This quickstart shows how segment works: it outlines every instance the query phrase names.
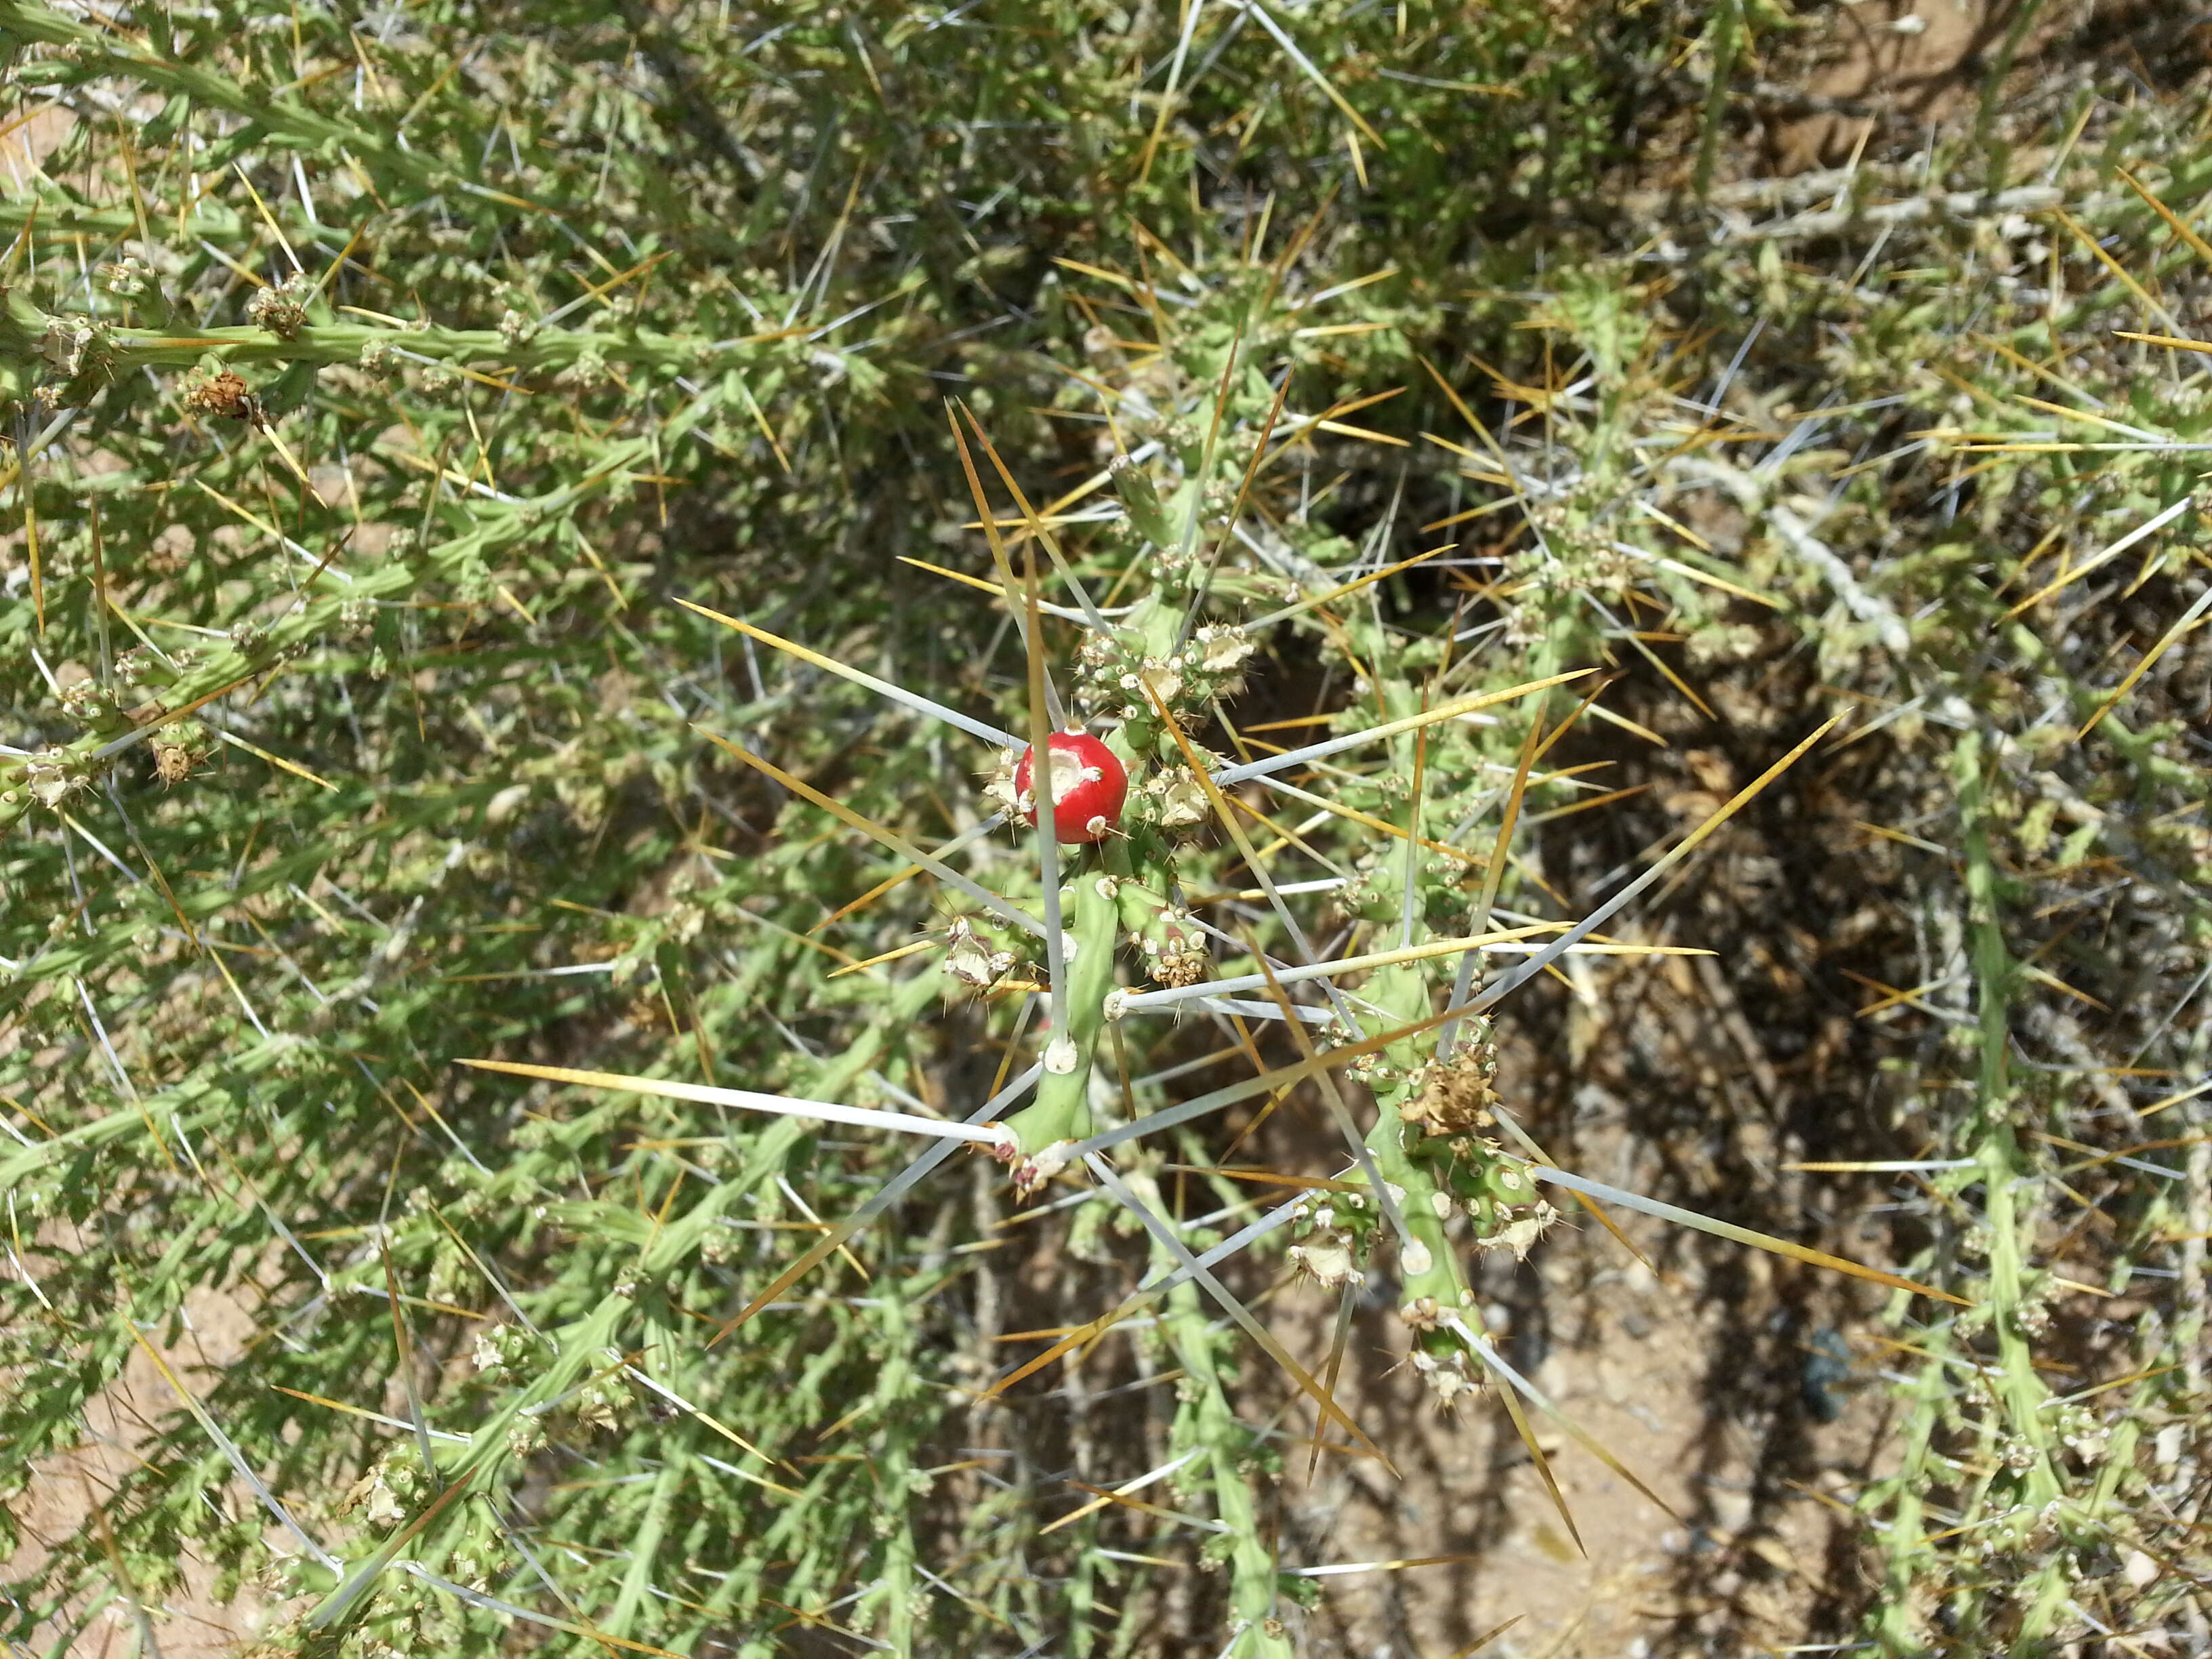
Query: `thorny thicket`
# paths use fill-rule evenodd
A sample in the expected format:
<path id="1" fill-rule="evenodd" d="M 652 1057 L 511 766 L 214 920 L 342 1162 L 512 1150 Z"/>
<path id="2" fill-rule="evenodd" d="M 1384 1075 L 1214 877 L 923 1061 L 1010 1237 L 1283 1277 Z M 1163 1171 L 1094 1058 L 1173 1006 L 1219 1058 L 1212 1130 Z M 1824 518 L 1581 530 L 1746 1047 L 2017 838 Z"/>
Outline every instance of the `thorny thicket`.
<path id="1" fill-rule="evenodd" d="M 1793 1092 L 1769 1102 L 1778 1144 L 1849 1170 L 1672 1193 L 1719 1217 L 1888 1263 L 1960 1301 L 1896 1294 L 1862 1367 L 1902 1376 L 1901 1455 L 1860 1494 L 1871 1570 L 1832 1613 L 1889 1652 L 2203 1638 L 2203 1470 L 2207 639 L 2197 477 L 2206 380 L 2179 337 L 2207 282 L 2191 88 L 2119 105 L 2094 76 L 1989 179 L 1976 149 L 1674 203 L 1597 191 L 1639 134 L 1684 134 L 1709 174 L 1757 12 L 1320 6 L 560 9 L 70 8 L 0 0 L 27 138 L 8 183 L 0 389 L 9 414 L 6 743 L 4 1470 L 15 1517 L 137 1352 L 176 1389 L 81 1530 L 21 1548 L 7 1634 L 57 1654 L 105 1619 L 155 1642 L 188 1554 L 294 1607 L 277 1651 L 488 1652 L 508 1639 L 766 1654 L 805 1629 L 901 1651 L 1287 1651 L 1332 1615 L 1279 1506 L 1311 1459 L 1392 1435 L 1324 1404 L 1339 1356 L 1275 1352 L 1246 1303 L 1280 1268 L 1340 1298 L 1340 1342 L 1371 1282 L 1433 1396 L 1468 1412 L 1540 1403 L 1486 1334 L 1474 1285 L 1541 1242 L 1577 1135 L 1571 1085 L 1500 1073 L 1489 1027 L 1437 1015 L 1474 994 L 1537 1030 L 1655 971 L 1652 952 L 1713 945 Z M 1133 763 L 1127 834 L 1091 850 L 993 829 L 992 762 L 1065 710 Z M 994 1385 L 1016 1307 L 1097 1340 L 1128 1391 Z M 185 1368 L 185 1298 L 215 1288 L 251 1310 L 256 1334 L 220 1372 Z M 1255 1181 L 1255 1119 L 1281 1096 L 1340 1145 Z M 878 1109 L 869 1123 L 997 1152 L 920 1169 L 801 1102 Z M 1684 860 L 1670 853 L 1840 711 L 1837 726 Z M 1579 1073 L 1663 1097 L 1632 1039 Z M 462 1057 L 629 1080 L 523 1090 Z"/>

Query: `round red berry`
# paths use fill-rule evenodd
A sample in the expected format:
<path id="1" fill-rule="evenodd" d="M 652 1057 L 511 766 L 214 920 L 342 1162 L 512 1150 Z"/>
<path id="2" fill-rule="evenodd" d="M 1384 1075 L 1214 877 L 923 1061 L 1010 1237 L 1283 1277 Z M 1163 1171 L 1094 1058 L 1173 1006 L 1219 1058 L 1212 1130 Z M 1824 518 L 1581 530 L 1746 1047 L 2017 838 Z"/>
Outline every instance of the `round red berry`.
<path id="1" fill-rule="evenodd" d="M 1055 733 L 1050 738 L 1048 766 L 1054 835 L 1058 841 L 1070 845 L 1099 841 L 1117 824 L 1127 798 L 1128 783 L 1126 768 L 1110 749 L 1097 738 L 1080 732 Z M 1032 791 L 1032 750 L 1024 749 L 1015 771 L 1015 788 L 1028 822 L 1036 823 L 1036 802 Z"/>

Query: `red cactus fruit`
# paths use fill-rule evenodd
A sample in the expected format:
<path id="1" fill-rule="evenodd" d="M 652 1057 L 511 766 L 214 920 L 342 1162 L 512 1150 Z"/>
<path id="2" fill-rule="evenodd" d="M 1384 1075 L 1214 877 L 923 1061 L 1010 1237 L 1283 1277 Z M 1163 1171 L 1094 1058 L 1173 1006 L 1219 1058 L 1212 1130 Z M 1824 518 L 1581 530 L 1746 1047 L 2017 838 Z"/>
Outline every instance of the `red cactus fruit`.
<path id="1" fill-rule="evenodd" d="M 1103 741 L 1085 732 L 1057 732 L 1048 739 L 1050 787 L 1055 839 L 1065 844 L 1092 843 L 1101 839 L 1117 825 L 1127 797 L 1129 780 L 1122 763 Z M 1037 822 L 1032 787 L 1032 751 L 1024 749 L 1015 771 L 1015 788 L 1028 822 Z"/>

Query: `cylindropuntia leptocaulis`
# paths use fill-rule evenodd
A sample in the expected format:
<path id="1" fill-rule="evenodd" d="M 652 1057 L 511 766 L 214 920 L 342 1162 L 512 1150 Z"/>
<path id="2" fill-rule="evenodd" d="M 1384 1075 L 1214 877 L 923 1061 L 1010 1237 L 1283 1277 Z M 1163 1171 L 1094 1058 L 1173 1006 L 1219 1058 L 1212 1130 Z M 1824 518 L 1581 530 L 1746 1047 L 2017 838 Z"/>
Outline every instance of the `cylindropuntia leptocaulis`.
<path id="1" fill-rule="evenodd" d="M 1498 762 L 1467 716 L 1537 696 L 1529 720 L 1541 730 L 1543 695 L 1589 671 L 1551 672 L 1521 684 L 1458 695 L 1413 684 L 1406 643 L 1376 622 L 1347 628 L 1380 702 L 1373 723 L 1295 748 L 1228 762 L 1190 740 L 1247 670 L 1256 629 L 1197 626 L 1206 605 L 1277 597 L 1268 580 L 1228 571 L 1194 599 L 1167 578 L 1107 622 L 1055 548 L 1053 564 L 1073 604 L 1051 611 L 1087 627 L 1075 690 L 1109 726 L 1094 734 L 1061 708 L 1041 659 L 1039 586 L 1018 584 L 980 488 L 977 501 L 1006 595 L 1022 594 L 1035 713 L 1029 742 L 731 617 L 720 621 L 994 745 L 998 766 L 983 792 L 1001 811 L 933 854 L 733 744 L 725 748 L 981 906 L 992 927 L 1026 933 L 1043 962 L 1047 1012 L 1026 1030 L 1037 1060 L 960 1123 L 644 1078 L 619 1079 L 629 1090 L 932 1136 L 937 1144 L 762 1291 L 724 1329 L 744 1323 L 966 1143 L 1003 1161 L 1024 1198 L 1060 1177 L 1089 1176 L 1140 1221 L 1155 1243 L 1152 1281 L 1124 1310 L 1166 1295 L 1185 1338 L 1205 1326 L 1194 1297 L 1200 1288 L 1280 1363 L 1332 1423 L 1365 1437 L 1211 1270 L 1280 1227 L 1296 1225 L 1291 1260 L 1309 1279 L 1350 1296 L 1380 1237 L 1395 1241 L 1401 1316 L 1413 1341 L 1413 1368 L 1441 1405 L 1452 1406 L 1490 1376 L 1547 1411 L 1553 1407 L 1488 1342 L 1464 1263 L 1485 1248 L 1525 1252 L 1553 1217 L 1539 1186 L 1547 1182 L 1789 1252 L 1781 1242 L 1744 1234 L 1551 1167 L 1501 1112 L 1485 1009 L 1547 967 L 1644 890 L 1711 830 L 1704 826 L 1577 924 L 1496 930 L 1496 872 L 1470 903 L 1470 858 L 1437 841 L 1437 817 L 1495 811 L 1481 776 Z M 1141 1158 L 1121 1176 L 1112 1149 L 1307 1081 L 1318 1083 L 1344 1135 L 1351 1164 L 1200 1255 L 1164 1219 Z M 1149 1112 L 1125 1078 L 1133 1121 L 1101 1127 L 1097 1112 L 1115 1095 L 1093 1079 L 1108 1028 L 1134 1015 L 1199 1012 L 1279 1022 L 1298 1039 L 1297 1061 Z M 1358 872 L 1298 885 L 1368 935 L 1366 952 L 1317 950 L 1267 865 L 1327 818 L 1382 827 L 1370 849 L 1326 867 Z M 995 887 L 963 873 L 946 859 L 1000 824 L 1038 818 L 1032 760 L 1036 741 L 1048 747 L 1050 828 L 1034 832 L 1035 872 L 994 860 Z M 1255 881 L 1278 928 L 1269 945 L 1218 926 L 1184 890 L 1182 866 Z M 943 937 L 947 973 L 987 994 L 1011 956 L 959 921 Z M 1264 1547 L 1239 1528 L 1238 1601 L 1262 1632 L 1274 1581 Z M 1253 787 L 1325 813 L 1297 828 L 1231 796 Z M 1195 523 L 1203 468 L 1194 451 L 1162 521 Z M 1484 986 L 1468 965 L 1492 949 L 1523 953 Z M 1221 1513 L 1242 1512 L 1234 1468 L 1217 1463 Z M 1208 979 L 1218 943 L 1254 969 Z M 507 1065 L 551 1080 L 605 1084 L 599 1074 Z M 1341 1097 L 1342 1072 L 1372 1094 L 1364 1115 Z M 1265 820 L 1273 844 L 1264 854 L 1248 840 L 1245 819 Z M 1277 1659 L 1290 1650 L 1273 1637 L 1238 1651 Z M 1207 819 L 1234 844 L 1234 861 L 1204 836 Z M 1822 735 L 1815 732 L 1753 787 L 1761 787 Z M 1148 989 L 1123 984 L 1126 966 L 1154 981 Z M 1514 802 L 1536 750 L 1524 745 Z"/>

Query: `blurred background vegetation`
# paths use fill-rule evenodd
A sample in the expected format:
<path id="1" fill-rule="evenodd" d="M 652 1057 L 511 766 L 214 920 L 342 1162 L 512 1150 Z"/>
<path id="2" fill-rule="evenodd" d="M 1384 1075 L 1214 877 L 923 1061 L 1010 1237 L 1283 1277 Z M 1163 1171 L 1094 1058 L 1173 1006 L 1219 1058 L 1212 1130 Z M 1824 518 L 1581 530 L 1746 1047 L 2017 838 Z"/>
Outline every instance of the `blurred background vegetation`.
<path id="1" fill-rule="evenodd" d="M 1225 0 L 186 5 L 3 0 L 0 701 L 0 1166 L 9 1261 L 0 1281 L 0 1636 L 25 1653 L 602 1653 L 1395 1654 L 1538 1652 L 2207 1652 L 2204 1247 L 2212 1225 L 2205 530 L 2208 35 L 2183 7 L 2113 3 Z M 985 1405 L 992 1377 L 1133 1284 L 1145 1247 L 1085 1206 L 1019 1224 L 993 1165 L 957 1162 L 727 1342 L 714 1329 L 897 1166 L 878 1140 L 456 1071 L 489 1054 L 965 1115 L 1014 1051 L 1003 1006 L 954 1000 L 932 959 L 831 976 L 944 921 L 926 881 L 820 926 L 902 866 L 706 742 L 708 726 L 923 841 L 980 817 L 974 763 L 926 724 L 678 605 L 688 599 L 1024 732 L 1022 656 L 995 599 L 903 560 L 988 574 L 944 400 L 959 398 L 1035 501 L 1070 495 L 1120 453 L 1184 450 L 1226 410 L 1230 592 L 1316 592 L 1447 547 L 1365 591 L 1387 686 L 1323 610 L 1268 636 L 1221 729 L 1334 716 L 1463 652 L 1486 685 L 1592 665 L 1618 674 L 1558 754 L 1604 786 L 1531 798 L 1504 893 L 1523 913 L 1572 919 L 1832 713 L 1850 721 L 1635 913 L 1636 937 L 1719 952 L 1540 980 L 1500 1012 L 1501 1091 L 1555 1157 L 1661 1198 L 1946 1285 L 1962 1310 L 1641 1231 L 1648 1267 L 1591 1227 L 1479 1273 L 1509 1349 L 1676 1507 L 1670 1522 L 1583 1468 L 1577 1553 L 1488 1405 L 1441 1418 L 1393 1359 L 1388 1310 L 1352 1304 L 1340 1395 L 1400 1468 L 1308 1459 L 1290 1389 L 1232 1330 L 1205 1358 L 1116 1340 Z M 1206 1366 L 1235 1419 L 1254 1517 L 1170 1485 L 1047 1528 L 1179 1445 Z M 1173 581 L 1103 493 L 1062 532 L 1098 583 Z M 1279 1593 L 1266 1630 L 1234 1616 L 1216 1536 L 1257 1540 Z M 1205 1082 L 1249 1072 L 1198 1021 L 1131 1058 Z M 1284 1115 L 1238 1157 L 1312 1175 L 1326 1146 Z M 1316 1367 L 1332 1313 L 1291 1290 L 1263 1312 Z M 1237 500 L 1277 385 L 1283 457 Z M 380 1546 L 397 1563 L 341 1607 L 331 1590 Z M 1200 1181 L 1176 1201 L 1194 1224 L 1243 1200 Z"/>

